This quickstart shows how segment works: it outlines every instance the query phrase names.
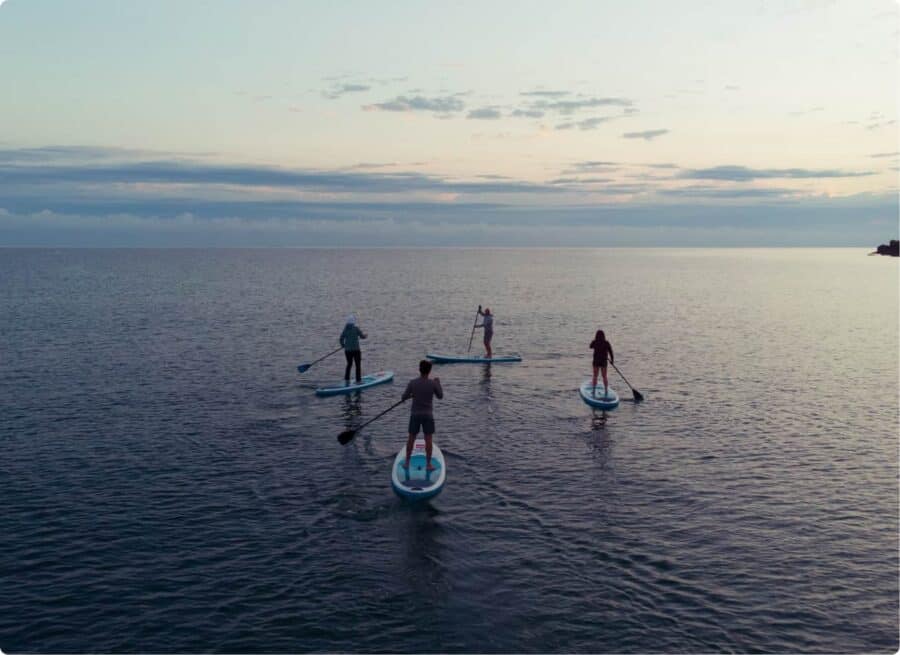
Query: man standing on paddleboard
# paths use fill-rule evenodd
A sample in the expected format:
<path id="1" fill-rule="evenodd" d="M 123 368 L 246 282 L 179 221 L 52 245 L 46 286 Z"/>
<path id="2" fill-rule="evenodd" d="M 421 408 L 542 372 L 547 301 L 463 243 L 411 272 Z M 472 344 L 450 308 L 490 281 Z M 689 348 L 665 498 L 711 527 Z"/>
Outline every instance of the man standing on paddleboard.
<path id="1" fill-rule="evenodd" d="M 356 324 L 356 317 L 351 313 L 347 318 L 346 323 L 339 339 L 341 346 L 345 349 L 346 365 L 344 380 L 349 384 L 351 368 L 354 363 L 356 368 L 356 382 L 361 384 L 361 353 L 359 341 L 368 337 Z"/>
<path id="2" fill-rule="evenodd" d="M 478 314 L 484 318 L 482 324 L 476 324 L 475 327 L 479 327 L 484 329 L 484 341 L 483 341 L 486 351 L 486 358 L 488 359 L 492 358 L 492 353 L 491 342 L 493 334 L 493 316 L 489 308 L 485 307 L 483 311 L 482 311 L 479 305 Z"/>
<path id="3" fill-rule="evenodd" d="M 434 470 L 431 461 L 433 449 L 432 439 L 435 428 L 433 413 L 433 397 L 444 398 L 439 376 L 430 380 L 429 375 L 433 364 L 427 360 L 421 360 L 419 364 L 420 377 L 414 379 L 409 382 L 402 396 L 402 400 L 413 399 L 408 430 L 409 434 L 406 449 L 406 455 L 404 468 L 408 469 L 416 437 L 420 429 L 424 432 L 426 448 L 426 470 L 430 471 Z"/>
<path id="4" fill-rule="evenodd" d="M 608 361 L 614 363 L 614 356 L 611 344 L 607 341 L 603 330 L 597 330 L 594 339 L 589 346 L 593 351 L 593 372 L 592 383 L 594 396 L 596 396 L 596 389 L 598 372 L 602 372 L 602 379 L 604 387 L 604 398 L 608 398 L 608 388 L 607 369 Z"/>

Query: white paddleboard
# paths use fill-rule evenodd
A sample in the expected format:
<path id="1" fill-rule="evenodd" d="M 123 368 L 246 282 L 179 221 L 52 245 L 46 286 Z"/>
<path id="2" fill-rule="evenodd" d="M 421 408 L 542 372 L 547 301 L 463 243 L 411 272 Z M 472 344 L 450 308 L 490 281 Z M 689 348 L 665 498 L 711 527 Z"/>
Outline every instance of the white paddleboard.
<path id="1" fill-rule="evenodd" d="M 581 386 L 579 390 L 582 400 L 588 405 L 599 409 L 608 410 L 615 409 L 619 404 L 619 398 L 616 392 L 610 388 L 607 390 L 599 379 L 595 388 L 592 384 L 590 380 L 586 380 Z"/>
<path id="2" fill-rule="evenodd" d="M 394 375 L 393 371 L 381 371 L 369 375 L 363 376 L 360 382 L 350 381 L 349 383 L 342 381 L 321 387 L 315 389 L 315 393 L 320 396 L 325 396 L 350 393 L 384 383 L 391 381 Z"/>
<path id="3" fill-rule="evenodd" d="M 448 355 L 432 353 L 428 353 L 425 357 L 437 363 L 501 363 L 522 362 L 522 357 L 516 354 L 504 355 L 496 355 L 490 358 L 483 356 L 457 355 Z"/>

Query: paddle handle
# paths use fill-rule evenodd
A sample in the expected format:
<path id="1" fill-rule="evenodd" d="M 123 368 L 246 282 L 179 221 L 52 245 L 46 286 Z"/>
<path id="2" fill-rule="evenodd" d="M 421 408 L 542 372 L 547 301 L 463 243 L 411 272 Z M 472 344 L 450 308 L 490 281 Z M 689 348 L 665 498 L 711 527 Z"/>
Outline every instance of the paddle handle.
<path id="1" fill-rule="evenodd" d="M 473 324 L 472 333 L 471 331 L 470 339 L 467 350 L 467 353 L 470 352 L 475 330 L 477 323 L 478 317 L 481 311 L 481 305 L 479 305 L 476 314 Z"/>

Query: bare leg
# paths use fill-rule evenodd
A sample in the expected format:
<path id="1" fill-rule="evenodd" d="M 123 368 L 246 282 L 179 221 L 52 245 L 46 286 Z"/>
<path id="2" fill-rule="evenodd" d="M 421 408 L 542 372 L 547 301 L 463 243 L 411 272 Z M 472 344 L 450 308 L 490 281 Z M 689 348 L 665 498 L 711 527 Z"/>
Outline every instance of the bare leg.
<path id="1" fill-rule="evenodd" d="M 596 387 L 599 370 L 599 366 L 593 366 L 592 386 L 593 388 L 594 395 L 596 395 Z"/>
<path id="2" fill-rule="evenodd" d="M 488 359 L 492 358 L 492 352 L 491 343 L 490 339 L 485 339 L 484 343 L 486 350 L 486 356 Z"/>
<path id="3" fill-rule="evenodd" d="M 409 468 L 410 460 L 416 436 L 416 433 L 409 433 L 408 439 L 406 447 L 406 456 L 405 461 L 404 468 Z"/>
<path id="4" fill-rule="evenodd" d="M 602 366 L 601 369 L 604 388 L 604 398 L 608 397 L 608 385 L 607 370 L 607 366 Z"/>
<path id="5" fill-rule="evenodd" d="M 433 450 L 432 434 L 425 434 L 426 452 L 426 470 L 431 471 L 435 470 L 435 467 L 431 463 L 432 454 Z"/>

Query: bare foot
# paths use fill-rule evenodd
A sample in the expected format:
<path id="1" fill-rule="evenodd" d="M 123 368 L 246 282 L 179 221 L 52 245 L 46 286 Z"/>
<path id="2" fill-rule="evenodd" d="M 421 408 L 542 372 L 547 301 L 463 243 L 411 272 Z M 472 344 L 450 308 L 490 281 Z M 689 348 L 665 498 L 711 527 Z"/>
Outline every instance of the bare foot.
<path id="1" fill-rule="evenodd" d="M 428 464 L 426 468 L 427 471 L 432 471 L 436 470 L 436 467 L 431 464 Z"/>

